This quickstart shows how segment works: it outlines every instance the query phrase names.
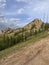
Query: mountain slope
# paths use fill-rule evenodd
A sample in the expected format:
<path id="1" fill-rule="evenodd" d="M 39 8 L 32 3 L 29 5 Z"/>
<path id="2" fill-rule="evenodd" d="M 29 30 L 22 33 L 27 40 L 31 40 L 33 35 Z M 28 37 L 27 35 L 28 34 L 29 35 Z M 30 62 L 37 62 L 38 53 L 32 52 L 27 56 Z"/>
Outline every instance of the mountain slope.
<path id="1" fill-rule="evenodd" d="M 33 42 L 30 44 L 24 47 L 19 51 L 17 53 L 17 51 L 11 55 L 10 54 L 7 58 L 6 56 L 4 60 L 3 58 L 0 62 L 1 65 L 49 65 L 49 49 L 48 51 L 49 47 L 49 36 L 45 38 L 40 40 L 41 41 L 34 42 L 34 45 Z"/>
<path id="2" fill-rule="evenodd" d="M 9 32 L 10 33 L 15 33 L 21 31 L 23 30 L 21 29 L 27 30 L 25 31 L 30 31 L 31 29 L 35 31 L 36 29 L 37 31 L 41 28 L 42 22 L 43 24 L 42 20 L 38 19 L 36 19 L 34 20 L 23 27 L 22 28 L 18 28 L 14 29 L 14 28 L 10 30 L 8 28 L 8 31 L 6 30 L 3 31 L 7 33 Z"/>
<path id="3" fill-rule="evenodd" d="M 37 29 L 40 28 L 42 23 L 43 23 L 42 20 L 38 19 L 36 19 L 34 20 L 25 26 L 24 27 L 24 28 L 31 29 L 32 26 L 35 25 Z"/>

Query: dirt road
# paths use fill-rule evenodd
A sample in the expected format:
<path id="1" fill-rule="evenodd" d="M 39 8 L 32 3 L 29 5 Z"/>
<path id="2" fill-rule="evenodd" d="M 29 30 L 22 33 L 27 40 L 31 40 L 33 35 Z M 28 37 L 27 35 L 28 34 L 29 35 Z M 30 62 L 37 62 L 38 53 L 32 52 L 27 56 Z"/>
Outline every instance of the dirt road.
<path id="1" fill-rule="evenodd" d="M 31 44 L 26 47 L 25 47 L 20 51 L 16 53 L 15 53 L 8 57 L 4 60 L 1 61 L 0 65 L 49 65 L 49 37 L 47 37 L 43 39 L 34 43 L 35 44 Z"/>

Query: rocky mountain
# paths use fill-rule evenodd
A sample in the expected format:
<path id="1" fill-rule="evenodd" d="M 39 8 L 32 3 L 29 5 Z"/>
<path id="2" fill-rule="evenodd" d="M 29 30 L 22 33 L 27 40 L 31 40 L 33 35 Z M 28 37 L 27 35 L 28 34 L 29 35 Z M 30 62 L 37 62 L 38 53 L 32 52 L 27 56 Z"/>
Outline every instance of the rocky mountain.
<path id="1" fill-rule="evenodd" d="M 43 23 L 43 21 L 39 19 L 34 19 L 34 20 L 25 26 L 24 25 L 24 29 L 31 29 L 32 26 L 35 26 L 38 30 L 40 28 L 42 23 Z"/>
<path id="2" fill-rule="evenodd" d="M 35 31 L 35 30 L 39 30 L 40 29 L 43 22 L 42 20 L 38 19 L 34 19 L 34 20 L 23 27 L 22 28 L 18 28 L 14 29 L 13 27 L 13 29 L 9 28 L 7 28 L 2 32 L 10 33 L 14 33 L 22 30 L 23 29 L 27 31 L 31 31 L 29 30 L 32 29 Z M 2 28 L 6 28 L 4 26 Z M 44 22 L 44 24 L 45 24 L 45 23 Z M 1 24 L 0 26 L 1 27 Z"/>

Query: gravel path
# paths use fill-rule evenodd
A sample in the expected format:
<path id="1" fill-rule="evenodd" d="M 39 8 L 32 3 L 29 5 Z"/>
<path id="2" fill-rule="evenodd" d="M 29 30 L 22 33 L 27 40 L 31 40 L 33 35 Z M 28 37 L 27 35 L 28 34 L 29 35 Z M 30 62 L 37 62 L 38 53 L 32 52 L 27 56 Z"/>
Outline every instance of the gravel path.
<path id="1" fill-rule="evenodd" d="M 16 53 L 15 53 L 12 55 L 8 57 L 4 60 L 1 61 L 0 65 L 49 65 L 49 37 L 45 37 L 47 38 L 41 39 L 41 40 L 36 42 L 33 44 L 31 44 L 26 47 L 25 47 L 20 51 Z"/>

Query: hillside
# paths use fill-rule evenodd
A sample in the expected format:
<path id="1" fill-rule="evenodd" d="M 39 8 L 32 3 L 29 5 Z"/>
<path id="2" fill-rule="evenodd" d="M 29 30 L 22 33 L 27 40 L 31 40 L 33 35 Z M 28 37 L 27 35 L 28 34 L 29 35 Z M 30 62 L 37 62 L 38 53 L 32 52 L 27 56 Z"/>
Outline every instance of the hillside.
<path id="1" fill-rule="evenodd" d="M 23 47 L 21 47 L 19 51 L 16 51 L 17 49 L 17 47 L 14 48 L 13 53 L 9 55 L 7 54 L 8 55 L 7 57 L 5 54 L 4 60 L 2 57 L 2 60 L 0 62 L 1 65 L 49 65 L 49 36 L 47 37 L 35 42 L 30 42 L 30 44 L 26 45 Z M 6 50 L 5 49 L 6 53 L 10 51 L 11 50 L 8 51 L 7 49 L 7 51 Z M 19 47 L 18 46 L 18 48 L 19 48 Z M 13 49 L 13 48 L 12 47 L 12 49 Z M 14 51 L 15 50 L 15 53 Z"/>
<path id="2" fill-rule="evenodd" d="M 31 28 L 34 27 L 33 29 L 35 30 L 39 30 L 43 22 L 42 20 L 38 19 L 34 19 L 34 20 L 23 27 L 21 28 L 12 29 L 10 28 L 5 28 L 7 29 L 3 30 L 3 33 L 10 33 L 8 34 L 15 33 L 21 31 L 22 31 L 22 29 L 30 31 Z"/>
<path id="3" fill-rule="evenodd" d="M 49 47 L 47 48 L 49 42 L 48 37 L 49 39 L 49 23 L 45 23 L 38 19 L 36 19 L 34 20 L 22 28 L 13 29 L 9 28 L 4 29 L 6 30 L 1 30 L 0 33 L 0 64 L 3 65 L 3 64 L 8 65 L 13 65 L 11 64 L 16 65 L 33 65 L 31 64 L 36 65 L 37 62 L 37 65 L 42 65 L 40 64 L 49 65 L 47 63 L 47 59 L 46 61 L 46 64 L 45 64 L 45 60 L 42 59 L 46 59 L 43 54 L 47 51 L 44 51 L 47 49 L 49 49 Z M 44 48 L 45 50 L 43 50 Z M 49 52 L 48 50 L 47 52 Z M 48 56 L 47 54 L 46 56 Z M 39 57 L 41 56 L 41 58 Z M 40 58 L 40 61 L 39 59 Z"/>
<path id="4" fill-rule="evenodd" d="M 31 29 L 31 28 L 34 24 L 38 30 L 40 28 L 42 23 L 43 23 L 42 20 L 38 19 L 34 19 L 34 20 L 25 26 L 24 27 L 24 28 Z"/>
<path id="5" fill-rule="evenodd" d="M 34 36 L 42 32 L 48 31 L 49 29 L 49 23 L 45 23 L 43 22 L 39 19 L 36 19 L 34 20 L 22 28 L 13 29 L 9 28 L 4 29 L 6 30 L 1 30 L 0 33 L 0 51 L 10 47 L 17 44 L 21 42 L 24 42 L 30 39 L 32 35 L 33 36 Z"/>

